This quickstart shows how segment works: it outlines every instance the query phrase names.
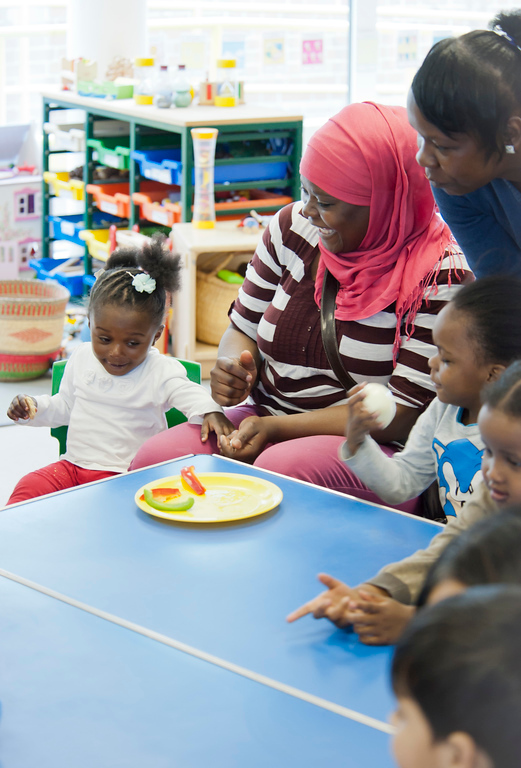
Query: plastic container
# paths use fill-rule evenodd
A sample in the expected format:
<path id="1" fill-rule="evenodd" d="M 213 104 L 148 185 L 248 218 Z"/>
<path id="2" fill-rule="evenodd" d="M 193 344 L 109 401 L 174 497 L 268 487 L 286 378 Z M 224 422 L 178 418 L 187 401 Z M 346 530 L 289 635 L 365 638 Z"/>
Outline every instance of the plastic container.
<path id="1" fill-rule="evenodd" d="M 128 183 L 120 184 L 87 184 L 87 192 L 92 195 L 95 202 L 99 210 L 126 219 L 130 219 L 131 197 Z M 140 194 L 144 194 L 154 201 L 160 201 L 171 193 L 178 192 L 178 188 L 170 188 L 152 181 L 146 181 L 141 183 L 140 188 Z M 135 198 L 137 193 L 133 193 L 134 202 L 138 202 Z"/>
<path id="2" fill-rule="evenodd" d="M 107 137 L 102 139 L 89 139 L 86 144 L 93 149 L 97 154 L 97 161 L 103 165 L 121 170 L 128 170 L 130 165 L 130 137 Z"/>
<path id="3" fill-rule="evenodd" d="M 80 200 L 84 200 L 84 182 L 79 179 L 69 179 L 69 172 L 56 172 L 45 171 L 43 175 L 44 181 L 51 187 L 52 192 L 55 196 L 66 197 L 70 199 Z"/>
<path id="4" fill-rule="evenodd" d="M 215 227 L 214 175 L 214 166 L 215 150 L 218 130 L 214 128 L 192 128 L 191 133 L 193 141 L 195 173 L 194 192 L 194 203 L 192 225 L 199 229 L 209 229 Z"/>
<path id="5" fill-rule="evenodd" d="M 84 219 L 83 214 L 74 214 L 76 215 L 58 216 L 49 216 L 48 220 L 49 224 L 49 236 L 53 239 L 67 240 L 83 247 L 85 241 L 79 236 L 84 227 Z M 93 224 L 98 227 L 108 227 L 112 224 L 117 224 L 122 227 L 124 223 L 119 217 L 98 211 L 93 212 Z"/>
<path id="6" fill-rule="evenodd" d="M 191 104 L 193 94 L 190 83 L 186 74 L 186 68 L 184 64 L 179 64 L 178 69 L 177 76 L 174 83 L 174 91 L 173 102 L 175 106 L 180 108 L 187 107 Z"/>
<path id="7" fill-rule="evenodd" d="M 165 198 L 165 192 L 163 191 L 158 194 L 148 194 L 141 192 L 132 194 L 132 198 L 135 204 L 140 206 L 140 218 L 164 226 L 171 227 L 176 223 L 181 222 L 181 208 L 180 204 L 176 202 L 172 202 Z"/>
<path id="8" fill-rule="evenodd" d="M 95 259 L 105 262 L 108 258 L 112 250 L 110 240 L 110 229 L 88 230 L 83 229 L 81 233 L 81 238 L 86 243 L 90 256 Z"/>
<path id="9" fill-rule="evenodd" d="M 29 261 L 29 266 L 35 270 L 38 279 L 43 280 L 52 280 L 57 282 L 69 291 L 72 296 L 81 296 L 83 292 L 83 264 L 81 264 L 81 274 L 68 274 L 54 271 L 67 263 L 70 259 L 63 259 L 43 258 Z"/>
<path id="10" fill-rule="evenodd" d="M 236 66 L 236 59 L 219 59 L 217 62 L 217 91 L 214 102 L 215 106 L 224 107 L 231 107 L 236 106 L 238 92 Z"/>
<path id="11" fill-rule="evenodd" d="M 171 106 L 173 98 L 173 85 L 168 70 L 168 66 L 162 65 L 160 68 L 159 73 L 154 86 L 154 97 L 153 102 L 155 107 L 162 108 L 168 108 Z"/>
<path id="12" fill-rule="evenodd" d="M 136 83 L 134 87 L 134 99 L 137 105 L 152 105 L 154 94 L 154 58 L 136 58 L 134 64 L 134 75 Z"/>

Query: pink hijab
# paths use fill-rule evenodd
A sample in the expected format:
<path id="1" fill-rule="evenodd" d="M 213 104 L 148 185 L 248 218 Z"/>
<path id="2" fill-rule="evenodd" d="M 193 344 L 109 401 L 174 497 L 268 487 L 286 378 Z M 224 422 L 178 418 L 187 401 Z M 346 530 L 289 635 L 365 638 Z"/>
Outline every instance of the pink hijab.
<path id="1" fill-rule="evenodd" d="M 325 267 L 340 282 L 335 317 L 341 320 L 361 320 L 372 316 L 395 302 L 398 319 L 394 349 L 395 362 L 399 349 L 402 318 L 409 311 L 406 332 L 410 335 L 414 327 L 414 317 L 421 303 L 426 287 L 432 283 L 434 291 L 442 257 L 451 239 L 450 231 L 437 214 L 430 186 L 415 158 L 417 150 L 416 132 L 409 125 L 405 109 L 366 102 L 347 106 L 331 119 L 313 135 L 306 149 L 300 165 L 301 174 L 328 194 L 348 203 L 370 207 L 370 218 L 367 232 L 358 251 L 333 254 L 320 243 L 321 258 L 316 279 L 315 300 L 319 306 Z"/>

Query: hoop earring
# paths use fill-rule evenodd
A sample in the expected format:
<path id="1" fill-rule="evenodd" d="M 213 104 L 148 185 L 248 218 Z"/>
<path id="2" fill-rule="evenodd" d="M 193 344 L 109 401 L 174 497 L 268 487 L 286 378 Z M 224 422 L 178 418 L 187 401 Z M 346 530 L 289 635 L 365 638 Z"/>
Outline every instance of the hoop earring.
<path id="1" fill-rule="evenodd" d="M 510 144 L 506 144 L 508 145 L 505 145 L 505 152 L 508 154 L 515 154 L 515 149 L 514 145 Z"/>

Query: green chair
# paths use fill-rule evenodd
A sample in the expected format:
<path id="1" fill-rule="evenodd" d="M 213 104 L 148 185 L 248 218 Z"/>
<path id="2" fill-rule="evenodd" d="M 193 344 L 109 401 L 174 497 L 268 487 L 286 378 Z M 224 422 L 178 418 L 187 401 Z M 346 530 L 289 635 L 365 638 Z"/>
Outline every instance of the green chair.
<path id="1" fill-rule="evenodd" d="M 52 395 L 57 393 L 65 370 L 66 360 L 54 361 L 52 369 Z M 186 369 L 188 378 L 192 381 L 199 384 L 201 383 L 201 364 L 193 361 L 177 359 Z M 51 428 L 51 435 L 57 439 L 59 443 L 59 455 L 64 454 L 66 450 L 67 432 L 68 426 L 59 426 L 61 427 Z M 175 407 L 165 413 L 168 427 L 169 428 L 186 421 L 184 414 Z"/>

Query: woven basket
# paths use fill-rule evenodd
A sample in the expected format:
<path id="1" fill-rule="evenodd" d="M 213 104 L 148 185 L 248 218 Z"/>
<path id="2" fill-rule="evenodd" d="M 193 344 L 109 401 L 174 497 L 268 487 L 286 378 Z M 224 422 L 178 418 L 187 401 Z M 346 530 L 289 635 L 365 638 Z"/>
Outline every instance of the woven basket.
<path id="1" fill-rule="evenodd" d="M 0 380 L 30 379 L 43 375 L 56 357 L 62 342 L 66 307 L 70 294 L 65 288 L 57 283 L 37 280 L 15 280 L 11 281 L 0 281 Z"/>
<path id="2" fill-rule="evenodd" d="M 221 259 L 216 268 L 208 273 L 198 269 L 196 275 L 196 338 L 203 343 L 218 345 L 222 336 L 229 324 L 228 312 L 231 304 L 237 297 L 240 285 L 225 282 L 216 276 L 218 271 L 225 268 L 228 264 L 237 254 L 231 252 L 223 258 L 222 254 L 217 254 Z"/>

